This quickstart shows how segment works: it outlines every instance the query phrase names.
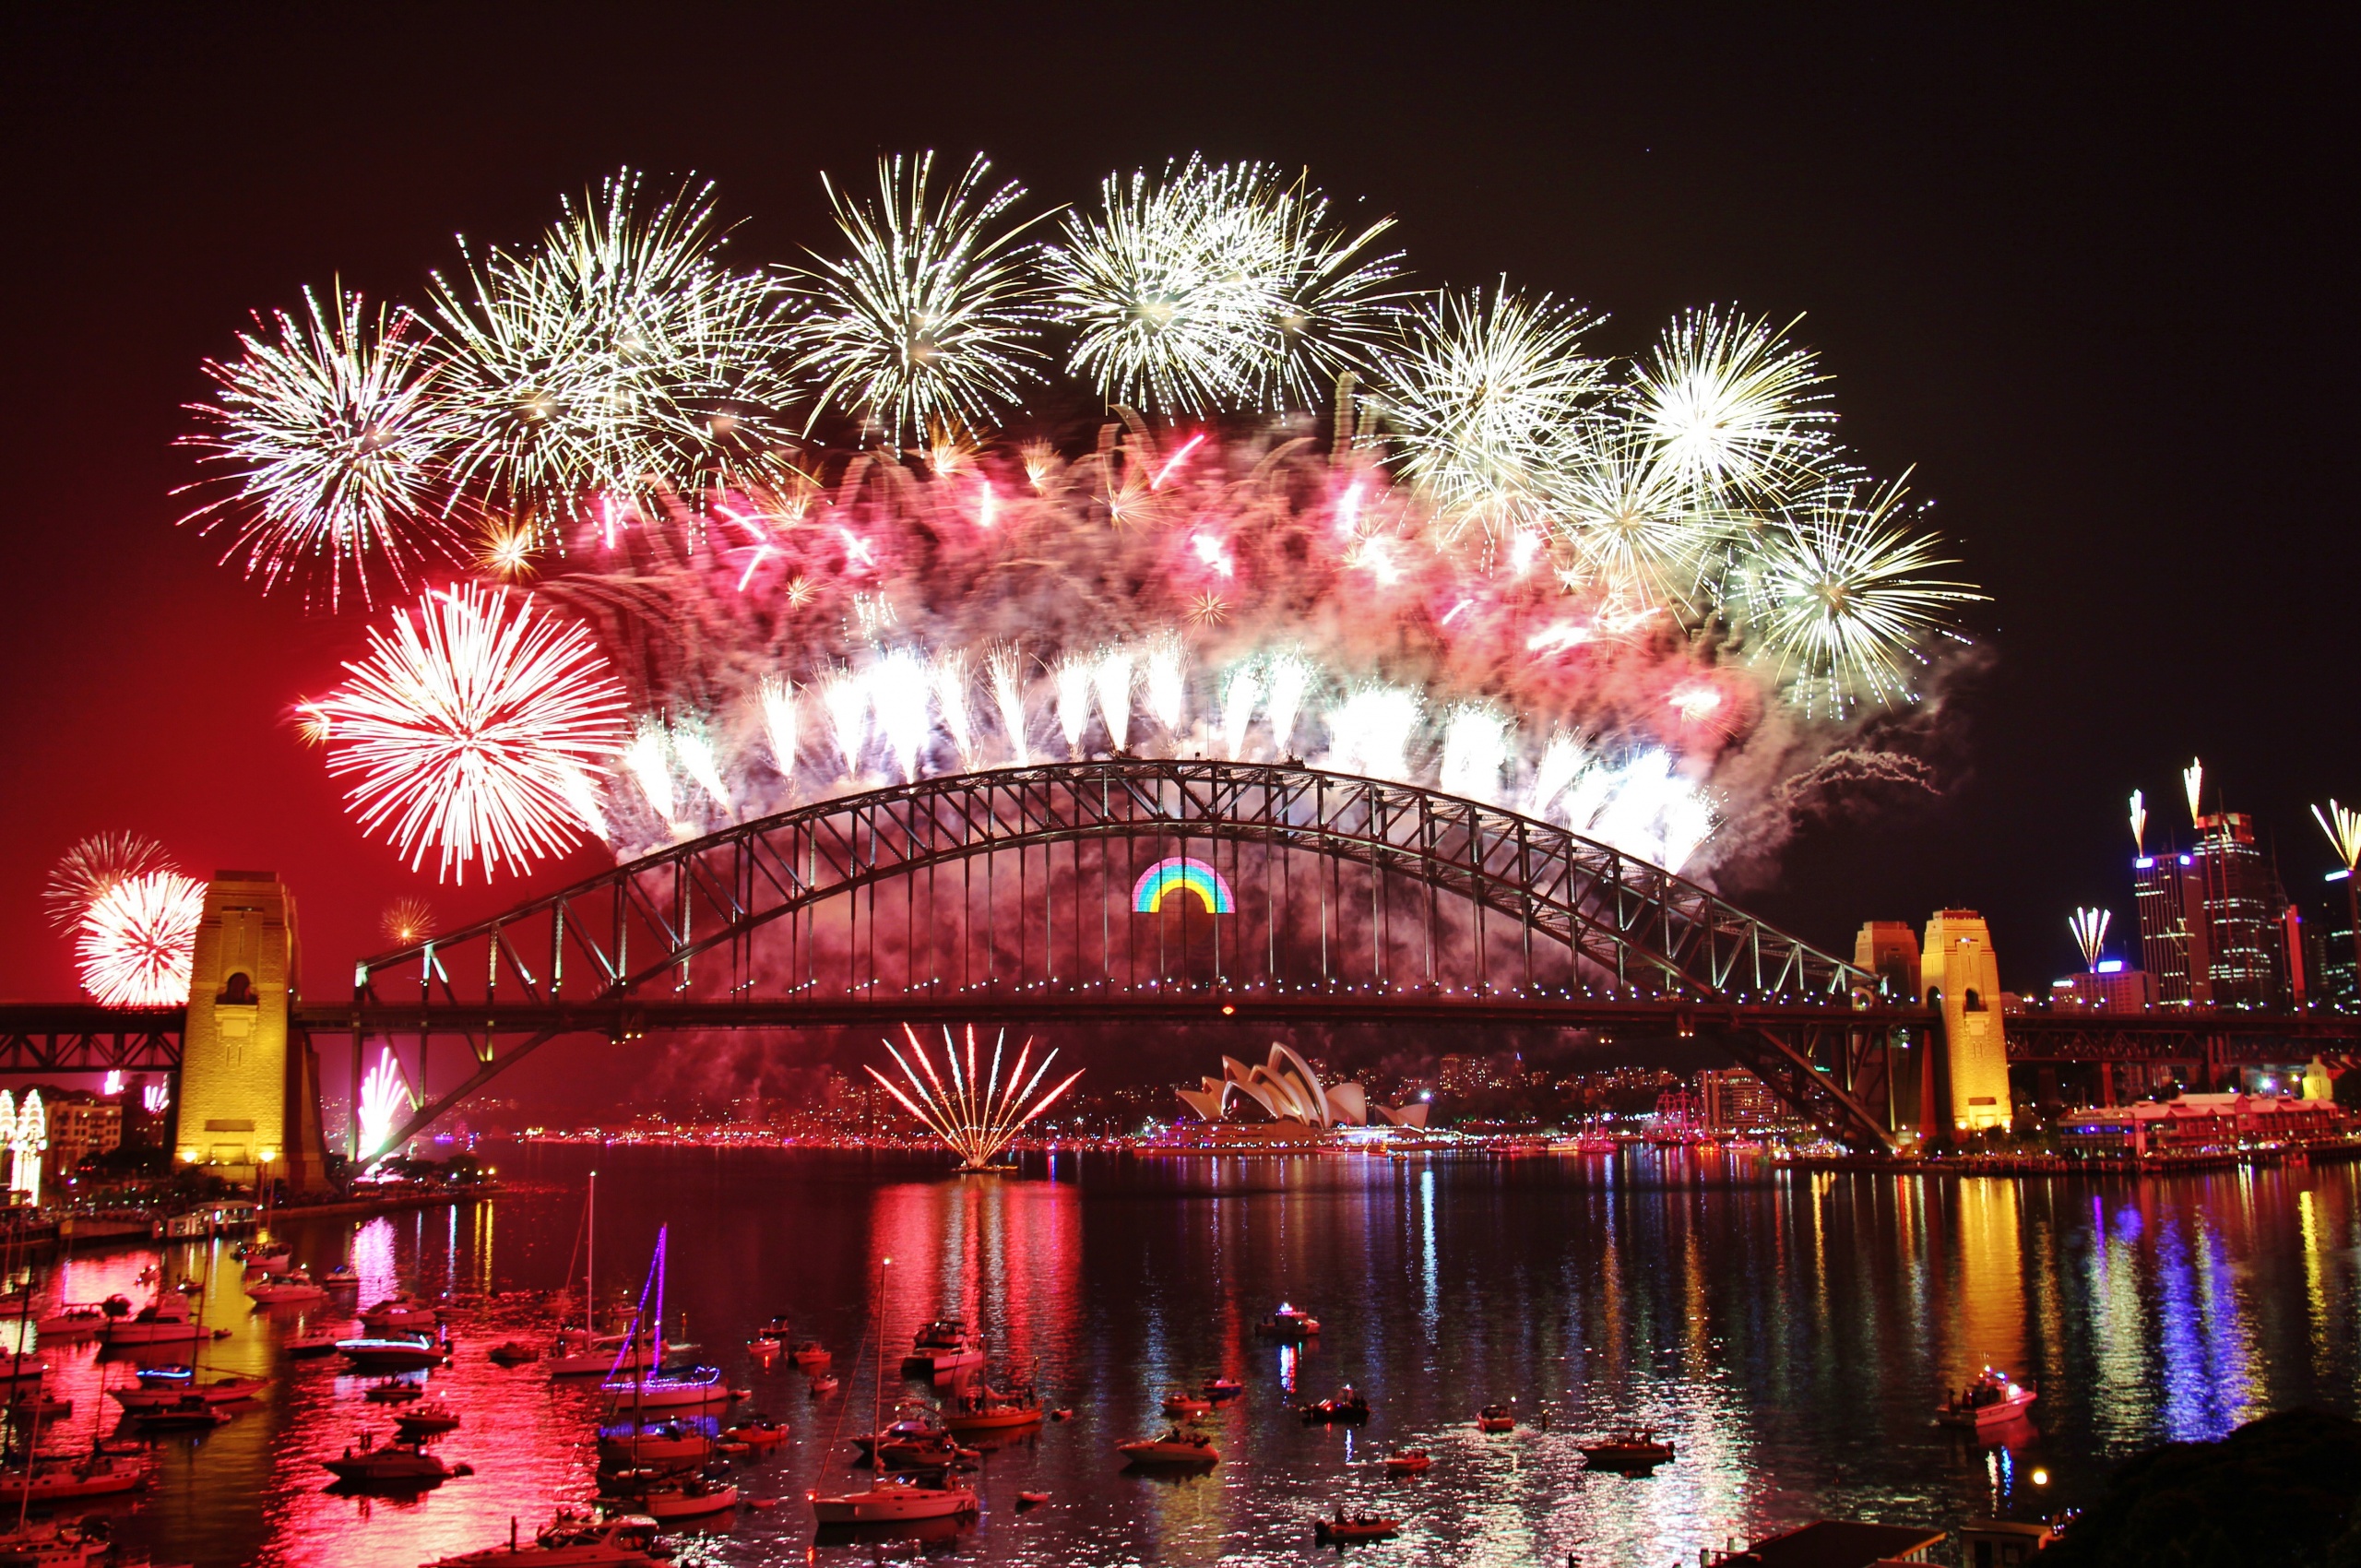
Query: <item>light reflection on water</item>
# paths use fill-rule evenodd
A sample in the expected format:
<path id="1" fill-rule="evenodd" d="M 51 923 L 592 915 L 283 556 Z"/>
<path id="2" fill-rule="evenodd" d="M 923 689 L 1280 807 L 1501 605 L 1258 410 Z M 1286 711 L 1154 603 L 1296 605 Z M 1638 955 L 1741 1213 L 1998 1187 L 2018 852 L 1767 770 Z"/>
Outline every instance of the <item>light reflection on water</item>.
<path id="1" fill-rule="evenodd" d="M 1026 1564 L 1301 1561 L 1311 1516 L 1345 1503 L 1404 1515 L 1388 1563 L 1665 1563 L 1822 1514 L 1949 1524 L 1980 1513 L 2029 1515 L 2074 1499 L 2116 1455 L 2159 1438 L 2213 1436 L 2251 1415 L 2305 1401 L 2354 1411 L 2361 1188 L 2351 1167 L 2145 1182 L 1926 1182 L 1771 1174 L 1760 1166 L 1680 1153 L 1503 1160 L 1148 1160 L 1060 1156 L 1056 1178 L 948 1178 L 923 1165 L 850 1156 L 599 1151 L 601 1296 L 635 1295 L 658 1224 L 674 1225 L 670 1296 L 695 1338 L 796 1434 L 777 1455 L 739 1468 L 749 1495 L 777 1500 L 691 1554 L 716 1564 L 801 1562 L 813 1542 L 801 1494 L 837 1483 L 879 1384 L 861 1343 L 877 1255 L 886 1253 L 887 1402 L 914 1389 L 892 1375 L 909 1332 L 933 1315 L 967 1315 L 1075 1415 L 987 1455 L 982 1520 L 923 1545 L 937 1557 Z M 596 1429 L 592 1383 L 492 1366 L 483 1353 L 503 1337 L 545 1337 L 578 1240 L 587 1149 L 509 1153 L 510 1193 L 487 1205 L 284 1227 L 315 1274 L 350 1257 L 363 1277 L 342 1309 L 408 1288 L 449 1298 L 460 1354 L 427 1381 L 465 1421 L 439 1448 L 479 1472 L 412 1501 L 334 1495 L 317 1461 L 391 1420 L 335 1361 L 279 1362 L 276 1344 L 317 1313 L 250 1311 L 223 1243 L 75 1259 L 42 1300 L 147 1299 L 143 1265 L 202 1281 L 206 1321 L 234 1329 L 205 1353 L 222 1371 L 281 1371 L 270 1396 L 214 1433 L 165 1445 L 156 1488 L 123 1526 L 132 1541 L 199 1563 L 407 1564 L 498 1541 L 592 1490 Z M 1206 1422 L 1226 1461 L 1204 1478 L 1123 1475 L 1112 1445 L 1157 1429 L 1163 1393 L 1219 1372 L 1244 1379 L 1247 1396 Z M 1933 1426 L 1932 1407 L 1988 1360 L 2042 1386 L 2033 1421 L 1986 1445 Z M 844 1390 L 816 1405 L 791 1368 L 750 1369 L 739 1346 L 774 1312 L 834 1348 Z M 1586 1471 L 1575 1443 L 1621 1421 L 1655 1425 L 1681 1457 L 1643 1479 Z M 40 1346 L 77 1408 L 57 1443 L 83 1443 L 114 1418 L 91 1347 Z M 1351 1382 L 1376 1408 L 1367 1429 L 1304 1427 L 1291 1408 Z M 1300 1350 L 1256 1338 L 1252 1324 L 1285 1299 L 1323 1318 L 1323 1335 Z M 821 1563 L 909 1558 L 921 1544 L 890 1538 L 820 1543 Z M 1438 1461 L 1426 1478 L 1391 1481 L 1372 1461 L 1395 1445 L 1425 1445 Z M 1525 1424 L 1509 1437 L 1474 1431 L 1477 1406 L 1513 1400 Z M 1050 1504 L 1018 1515 L 1015 1491 L 1050 1491 Z M 2023 1479 L 2039 1464 L 2057 1479 L 2046 1495 Z"/>

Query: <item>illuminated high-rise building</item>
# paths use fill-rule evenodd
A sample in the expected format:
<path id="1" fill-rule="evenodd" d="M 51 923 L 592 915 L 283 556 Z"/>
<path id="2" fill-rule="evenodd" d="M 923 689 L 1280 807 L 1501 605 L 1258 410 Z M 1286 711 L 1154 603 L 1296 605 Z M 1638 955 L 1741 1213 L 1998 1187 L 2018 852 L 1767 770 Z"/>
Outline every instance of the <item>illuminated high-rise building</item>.
<path id="1" fill-rule="evenodd" d="M 2142 948 L 2142 968 L 2153 978 L 2156 1003 L 2170 1006 L 2212 1006 L 2211 954 L 2205 913 L 2204 884 L 2192 854 L 2140 855 L 2134 861 L 2135 902 Z"/>
<path id="2" fill-rule="evenodd" d="M 2291 978 L 2282 918 L 2285 901 L 2273 868 L 2254 839 L 2251 820 L 2243 814 L 2226 811 L 2197 817 L 2198 841 L 2191 858 L 2201 891 L 2213 1007 L 2274 1008 L 2284 1005 Z"/>

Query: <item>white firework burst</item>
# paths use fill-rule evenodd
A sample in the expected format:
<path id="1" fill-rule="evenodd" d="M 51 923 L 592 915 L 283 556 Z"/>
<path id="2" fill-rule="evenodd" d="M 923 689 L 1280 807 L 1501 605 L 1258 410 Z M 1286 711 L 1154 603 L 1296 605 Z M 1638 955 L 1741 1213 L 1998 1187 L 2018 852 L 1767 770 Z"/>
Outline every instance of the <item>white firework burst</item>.
<path id="1" fill-rule="evenodd" d="M 172 872 L 151 872 L 120 881 L 93 901 L 81 923 L 76 948 L 80 980 L 93 999 L 107 1006 L 175 1006 L 188 1000 L 196 933 L 203 913 L 207 885 Z"/>
<path id="2" fill-rule="evenodd" d="M 1709 308 L 1686 313 L 1667 329 L 1651 355 L 1638 366 L 1631 395 L 1637 420 L 1660 450 L 1667 466 L 1687 483 L 1795 489 L 1796 481 L 1811 482 L 1813 464 L 1827 451 L 1829 427 L 1834 422 L 1815 354 L 1787 343 L 1785 331 L 1730 311 Z"/>
<path id="3" fill-rule="evenodd" d="M 1609 386 L 1606 363 L 1580 351 L 1593 318 L 1579 307 L 1542 296 L 1528 302 L 1502 284 L 1489 293 L 1441 291 L 1413 313 L 1375 397 L 1400 443 L 1406 474 L 1439 508 L 1496 532 L 1551 525 L 1558 469 Z"/>
<path id="4" fill-rule="evenodd" d="M 1916 692 L 1905 664 L 1924 662 L 1923 645 L 1936 636 L 1952 634 L 1952 607 L 1985 599 L 1972 585 L 1925 575 L 1953 562 L 1931 535 L 1912 535 L 1898 517 L 1904 491 L 1899 482 L 1881 491 L 1829 492 L 1786 515 L 1780 525 L 1766 531 L 1747 569 L 1750 638 L 1803 711 L 1843 712 L 1859 701 L 1911 701 Z"/>
<path id="5" fill-rule="evenodd" d="M 307 289 L 301 315 L 277 312 L 240 340 L 243 353 L 231 363 L 207 361 L 203 368 L 217 386 L 217 403 L 190 405 L 213 428 L 182 440 L 227 469 L 228 493 L 190 515 L 208 531 L 224 524 L 233 531 L 230 554 L 244 553 L 244 570 L 268 589 L 287 576 L 314 578 L 334 610 L 349 587 L 369 601 L 374 574 L 403 585 L 428 561 L 457 560 L 458 537 L 447 520 L 449 466 L 463 427 L 438 388 L 436 371 L 423 351 L 432 336 L 405 311 L 368 310 L 360 295 L 338 291 L 332 311 Z"/>
<path id="6" fill-rule="evenodd" d="M 944 1031 L 944 1065 L 940 1074 L 912 1029 L 904 1026 L 912 1057 L 906 1059 L 889 1039 L 884 1042 L 908 1084 L 909 1093 L 873 1065 L 866 1070 L 901 1106 L 960 1156 L 965 1169 L 982 1169 L 1007 1147 L 1023 1127 L 1050 1108 L 1082 1075 L 1079 1070 L 1044 1093 L 1036 1093 L 1058 1053 L 1053 1049 L 1027 1076 L 1032 1041 L 1026 1040 L 1003 1081 L 1002 1068 L 1004 1034 L 997 1036 L 988 1067 L 979 1063 L 973 1026 L 966 1030 L 965 1063 L 947 1027 Z"/>
<path id="7" fill-rule="evenodd" d="M 101 832 L 76 841 L 57 861 L 44 885 L 43 899 L 52 926 L 64 932 L 80 927 L 98 900 L 121 884 L 144 875 L 178 871 L 171 856 L 155 840 L 136 832 Z"/>
<path id="8" fill-rule="evenodd" d="M 349 679 L 318 705 L 329 725 L 326 766 L 333 776 L 358 775 L 347 802 L 366 833 L 383 828 L 415 870 L 433 848 L 442 875 L 464 875 L 479 859 L 487 879 L 506 865 L 521 872 L 537 857 L 562 855 L 578 843 L 575 778 L 599 773 L 623 742 L 623 693 L 588 632 L 492 589 L 469 584 L 424 597 L 412 615 L 397 610 L 390 632 L 372 630 L 368 657 L 345 666 Z"/>
<path id="9" fill-rule="evenodd" d="M 876 204 L 858 202 L 827 184 L 836 220 L 854 253 L 792 275 L 812 289 L 817 308 L 799 323 L 801 369 L 822 379 L 821 399 L 872 422 L 890 445 L 919 441 L 934 430 L 986 425 L 1019 398 L 1022 386 L 1042 381 L 1038 335 L 1047 316 L 1033 244 L 1018 242 L 1029 223 L 1006 224 L 1003 218 L 1025 192 L 1016 183 L 988 188 L 989 161 L 979 154 L 939 196 L 930 191 L 933 154 L 880 160 Z"/>

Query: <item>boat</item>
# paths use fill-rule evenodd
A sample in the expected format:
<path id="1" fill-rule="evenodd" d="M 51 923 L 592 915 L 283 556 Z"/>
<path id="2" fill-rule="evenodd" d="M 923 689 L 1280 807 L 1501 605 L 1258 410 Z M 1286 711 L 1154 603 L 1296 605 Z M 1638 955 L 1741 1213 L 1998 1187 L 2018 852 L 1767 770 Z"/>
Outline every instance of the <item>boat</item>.
<path id="1" fill-rule="evenodd" d="M 396 1419 L 397 1435 L 405 1440 L 440 1435 L 457 1429 L 461 1423 L 460 1418 L 449 1406 L 439 1402 L 419 1405 L 400 1412 Z"/>
<path id="2" fill-rule="evenodd" d="M 374 1447 L 365 1432 L 359 1449 L 348 1446 L 341 1457 L 321 1462 L 342 1483 L 393 1489 L 433 1486 L 449 1479 L 473 1475 L 472 1467 L 465 1464 L 451 1465 L 426 1450 L 421 1443 L 395 1443 Z"/>
<path id="3" fill-rule="evenodd" d="M 1284 1302 L 1268 1317 L 1255 1324 L 1256 1335 L 1282 1341 L 1298 1342 L 1315 1336 L 1321 1332 L 1319 1320 Z"/>
<path id="4" fill-rule="evenodd" d="M 1517 1422 L 1513 1410 L 1506 1405 L 1492 1404 L 1480 1408 L 1476 1423 L 1478 1431 L 1489 1433 L 1500 1433 L 1514 1431 Z"/>
<path id="5" fill-rule="evenodd" d="M 388 1372 L 421 1370 L 440 1365 L 446 1359 L 446 1347 L 422 1333 L 391 1331 L 338 1340 L 334 1348 L 350 1360 L 356 1372 Z"/>
<path id="6" fill-rule="evenodd" d="M 806 1493 L 817 1524 L 859 1525 L 970 1516 L 979 1512 L 979 1500 L 973 1489 L 900 1475 L 883 1475 L 865 1490 L 837 1494 Z"/>
<path id="7" fill-rule="evenodd" d="M 175 1293 L 160 1293 L 150 1304 L 127 1316 L 113 1317 L 103 1329 L 104 1342 L 110 1346 L 149 1345 L 197 1340 L 207 1336 L 204 1326 L 193 1318 L 186 1299 Z"/>
<path id="8" fill-rule="evenodd" d="M 787 1314 L 781 1313 L 771 1316 L 756 1332 L 756 1337 L 774 1339 L 784 1343 L 790 1338 L 790 1320 Z"/>
<path id="9" fill-rule="evenodd" d="M 715 1443 L 705 1432 L 675 1421 L 666 1421 L 599 1438 L 601 1464 L 629 1466 L 701 1464 L 712 1455 Z"/>
<path id="10" fill-rule="evenodd" d="M 291 1245 L 276 1241 L 253 1241 L 242 1244 L 232 1250 L 232 1254 L 249 1270 L 270 1272 L 284 1269 L 291 1261 L 292 1253 Z"/>
<path id="11" fill-rule="evenodd" d="M 1365 1396 L 1349 1385 L 1346 1385 L 1334 1396 L 1299 1407 L 1299 1413 L 1304 1424 L 1362 1423 L 1370 1419 L 1370 1408 Z"/>
<path id="12" fill-rule="evenodd" d="M 1162 1402 L 1161 1410 L 1165 1416 L 1177 1418 L 1190 1418 L 1209 1414 L 1214 1408 L 1213 1402 L 1176 1388 L 1168 1393 Z"/>
<path id="13" fill-rule="evenodd" d="M 112 1542 L 101 1521 L 93 1519 L 78 1524 L 35 1520 L 0 1533 L 0 1563 L 11 1568 L 77 1568 L 99 1562 L 112 1550 Z"/>
<path id="14" fill-rule="evenodd" d="M 740 1497 L 739 1487 L 730 1482 L 710 1482 L 694 1476 L 648 1486 L 636 1499 L 639 1507 L 648 1515 L 661 1521 L 699 1517 L 736 1509 Z"/>
<path id="15" fill-rule="evenodd" d="M 77 1338 L 103 1332 L 110 1319 L 104 1305 L 100 1302 L 65 1303 L 58 1311 L 39 1320 L 36 1325 L 41 1340 Z"/>
<path id="16" fill-rule="evenodd" d="M 321 1282 L 331 1289 L 350 1287 L 357 1287 L 360 1283 L 360 1275 L 355 1267 L 348 1262 L 337 1265 L 321 1277 Z"/>
<path id="17" fill-rule="evenodd" d="M 180 1383 L 111 1389 L 107 1392 L 126 1412 L 142 1413 L 193 1399 L 210 1405 L 227 1404 L 257 1397 L 267 1385 L 267 1378 L 226 1375 L 208 1384 Z"/>
<path id="18" fill-rule="evenodd" d="M 178 1396 L 172 1403 L 130 1410 L 125 1413 L 145 1431 L 208 1429 L 226 1423 L 231 1419 L 231 1413 L 198 1394 L 191 1393 Z"/>
<path id="19" fill-rule="evenodd" d="M 912 1350 L 903 1362 L 907 1372 L 926 1373 L 939 1378 L 984 1364 L 987 1357 L 981 1337 L 969 1332 L 963 1319 L 948 1318 L 931 1321 L 914 1336 Z"/>
<path id="20" fill-rule="evenodd" d="M 1591 1467 L 1612 1469 L 1643 1469 L 1672 1461 L 1675 1455 L 1673 1444 L 1657 1440 L 1652 1428 L 1621 1428 L 1602 1441 L 1578 1445 Z"/>
<path id="21" fill-rule="evenodd" d="M 2001 1424 L 2023 1417 L 2037 1396 L 2037 1391 L 2018 1385 L 2004 1373 L 1987 1365 L 1970 1386 L 1952 1396 L 1936 1412 L 1936 1420 L 1944 1425 L 1976 1429 Z"/>
<path id="22" fill-rule="evenodd" d="M 508 1340 L 493 1347 L 488 1353 L 488 1359 L 496 1364 L 506 1367 L 529 1363 L 540 1360 L 540 1352 L 537 1348 L 522 1340 Z"/>
<path id="23" fill-rule="evenodd" d="M 1385 1455 L 1380 1463 L 1390 1474 L 1400 1475 L 1420 1474 L 1430 1468 L 1433 1462 L 1430 1455 L 1423 1449 L 1404 1450 L 1396 1449 Z"/>
<path id="24" fill-rule="evenodd" d="M 786 1442 L 789 1434 L 788 1423 L 754 1418 L 723 1429 L 723 1439 L 742 1443 L 754 1450 L 763 1450 L 777 1446 Z"/>
<path id="25" fill-rule="evenodd" d="M 877 1433 L 857 1434 L 851 1441 L 872 1467 L 893 1469 L 942 1469 L 974 1453 L 962 1447 L 931 1411 L 896 1420 L 884 1429 L 882 1439 Z"/>
<path id="26" fill-rule="evenodd" d="M 1012 1389 L 980 1388 L 960 1395 L 941 1413 L 942 1427 L 955 1435 L 1007 1431 L 1038 1424 L 1043 1417 L 1038 1396 L 1029 1385 Z"/>
<path id="27" fill-rule="evenodd" d="M 31 1504 L 126 1493 L 144 1486 L 148 1468 L 138 1461 L 102 1455 L 68 1463 L 37 1461 L 29 1476 L 21 1467 L 0 1472 L 0 1500 L 25 1500 Z"/>
<path id="28" fill-rule="evenodd" d="M 816 1340 L 803 1339 L 793 1343 L 789 1351 L 790 1362 L 800 1370 L 809 1372 L 826 1369 L 832 1362 L 831 1353 Z"/>
<path id="29" fill-rule="evenodd" d="M 1397 1518 L 1357 1514 L 1347 1517 L 1340 1505 L 1333 1516 L 1314 1520 L 1315 1538 L 1323 1544 L 1337 1544 L 1391 1538 L 1399 1533 L 1400 1524 Z"/>
<path id="30" fill-rule="evenodd" d="M 747 1340 L 747 1350 L 753 1359 L 766 1362 L 779 1354 L 784 1348 L 781 1340 L 758 1335 Z"/>
<path id="31" fill-rule="evenodd" d="M 1243 1384 L 1239 1379 L 1223 1376 L 1213 1376 L 1203 1380 L 1199 1392 L 1216 1403 L 1242 1396 Z"/>
<path id="32" fill-rule="evenodd" d="M 298 1270 L 285 1275 L 267 1275 L 260 1280 L 247 1286 L 245 1292 L 252 1301 L 262 1306 L 275 1306 L 312 1302 L 326 1300 L 328 1293 L 326 1288 L 313 1281 L 305 1271 Z"/>
<path id="33" fill-rule="evenodd" d="M 809 1385 L 810 1396 L 816 1401 L 836 1391 L 840 1385 L 838 1379 L 831 1374 L 824 1374 L 811 1379 Z"/>
<path id="34" fill-rule="evenodd" d="M 655 1554 L 660 1543 L 657 1520 L 645 1515 L 614 1515 L 601 1522 L 563 1512 L 528 1543 L 516 1540 L 513 1523 L 508 1544 L 440 1559 L 421 1568 L 503 1568 L 513 1563 L 522 1568 L 652 1568 L 670 1560 Z"/>
<path id="35" fill-rule="evenodd" d="M 872 1389 L 872 1437 L 857 1441 L 869 1455 L 873 1475 L 869 1486 L 860 1491 L 828 1494 L 813 1490 L 805 1495 L 819 1525 L 861 1525 L 964 1518 L 980 1513 L 979 1496 L 970 1488 L 952 1484 L 941 1474 L 921 1478 L 884 1473 L 892 1462 L 896 1429 L 914 1427 L 928 1432 L 923 1418 L 888 1427 L 883 1421 L 885 1332 L 883 1270 L 888 1259 L 880 1258 L 876 1290 L 874 1379 Z M 949 1445 L 948 1434 L 933 1428 L 930 1438 Z"/>
<path id="36" fill-rule="evenodd" d="M 309 1330 L 291 1336 L 281 1342 L 282 1352 L 291 1359 L 306 1359 L 323 1357 L 336 1353 L 345 1335 L 344 1330 L 330 1328 Z"/>
<path id="37" fill-rule="evenodd" d="M 193 1365 L 183 1363 L 160 1363 L 154 1365 L 134 1368 L 134 1375 L 140 1387 L 186 1387 L 194 1384 L 196 1371 Z"/>
<path id="38" fill-rule="evenodd" d="M 1133 1467 L 1210 1467 L 1219 1462 L 1220 1455 L 1204 1433 L 1185 1433 L 1176 1427 L 1158 1437 L 1118 1444 L 1118 1449 Z"/>
<path id="39" fill-rule="evenodd" d="M 720 1368 L 682 1363 L 669 1363 L 651 1371 L 603 1382 L 600 1386 L 611 1417 L 632 1411 L 663 1409 L 703 1408 L 730 1402 L 736 1395 L 724 1382 Z"/>
<path id="40" fill-rule="evenodd" d="M 51 1395 L 37 1387 L 30 1390 L 19 1389 L 8 1401 L 6 1408 L 7 1414 L 15 1418 L 46 1421 L 70 1418 L 74 1408 L 74 1399 Z"/>
<path id="41" fill-rule="evenodd" d="M 635 1332 L 609 1335 L 594 1335 L 584 1329 L 571 1328 L 561 1330 L 550 1351 L 550 1373 L 554 1377 L 598 1375 L 606 1376 L 620 1372 L 636 1372 L 647 1368 L 654 1359 L 654 1351 L 647 1335 Z"/>
<path id="42" fill-rule="evenodd" d="M 432 1331 L 440 1325 L 440 1311 L 431 1304 L 420 1302 L 408 1292 L 402 1292 L 379 1302 L 359 1314 L 362 1326 L 374 1333 Z"/>
<path id="43" fill-rule="evenodd" d="M 420 1384 L 404 1381 L 397 1377 L 368 1388 L 363 1396 L 366 1402 L 387 1405 L 410 1403 L 424 1397 L 424 1389 Z"/>
<path id="44" fill-rule="evenodd" d="M 1050 1494 L 1044 1491 L 1020 1491 L 1016 1495 L 1016 1501 L 1020 1509 L 1035 1506 L 1049 1502 Z"/>

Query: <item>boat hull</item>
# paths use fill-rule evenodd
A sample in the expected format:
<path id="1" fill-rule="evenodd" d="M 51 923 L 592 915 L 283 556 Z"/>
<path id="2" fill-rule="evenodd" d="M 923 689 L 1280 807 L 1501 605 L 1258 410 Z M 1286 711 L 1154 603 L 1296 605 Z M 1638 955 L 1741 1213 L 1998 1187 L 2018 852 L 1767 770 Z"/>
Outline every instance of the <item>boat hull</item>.
<path id="1" fill-rule="evenodd" d="M 846 1525 L 876 1524 L 963 1516 L 979 1511 L 976 1493 L 966 1489 L 888 1488 L 875 1491 L 830 1496 L 813 1496 L 811 1500 L 816 1523 Z"/>

